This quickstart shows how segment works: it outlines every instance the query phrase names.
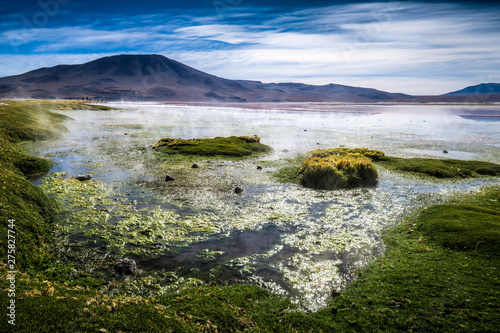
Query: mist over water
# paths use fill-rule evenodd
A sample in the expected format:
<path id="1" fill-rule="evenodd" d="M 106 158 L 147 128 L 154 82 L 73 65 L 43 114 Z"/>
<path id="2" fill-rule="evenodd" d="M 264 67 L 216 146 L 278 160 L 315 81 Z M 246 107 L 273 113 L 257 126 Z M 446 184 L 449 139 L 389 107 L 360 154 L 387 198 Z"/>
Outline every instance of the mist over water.
<path id="1" fill-rule="evenodd" d="M 145 272 L 174 272 L 180 276 L 194 277 L 202 281 L 251 282 L 290 296 L 305 308 L 314 310 L 325 305 L 333 289 L 339 289 L 353 279 L 355 270 L 365 265 L 384 251 L 380 236 L 382 230 L 399 222 L 405 214 L 431 201 L 438 202 L 453 190 L 472 190 L 493 180 L 475 180 L 433 182 L 380 170 L 380 184 L 374 188 L 332 191 L 317 191 L 273 181 L 269 173 L 288 164 L 286 160 L 314 149 L 340 147 L 379 149 L 392 156 L 407 157 L 444 157 L 481 160 L 500 163 L 500 121 L 482 121 L 459 116 L 471 113 L 471 108 L 442 106 L 317 106 L 304 104 L 277 109 L 276 105 L 251 109 L 208 106 L 121 104 L 112 105 L 122 110 L 104 111 L 75 111 L 61 112 L 75 119 L 64 124 L 70 129 L 69 135 L 38 153 L 53 159 L 57 163 L 50 172 L 63 171 L 68 177 L 81 173 L 93 172 L 93 179 L 104 184 L 110 199 L 127 204 L 133 202 L 133 214 L 151 217 L 149 221 L 170 219 L 182 233 L 171 238 L 166 245 L 160 240 L 152 251 L 150 244 L 133 244 L 128 240 L 117 246 L 112 240 L 124 236 L 116 226 L 130 222 L 130 215 L 116 213 L 122 208 L 110 208 L 109 219 L 101 221 L 106 235 L 92 234 L 106 244 L 106 251 L 135 258 Z M 274 152 L 265 156 L 240 162 L 202 161 L 199 169 L 191 170 L 189 162 L 170 162 L 159 159 L 149 148 L 158 140 L 165 137 L 189 139 L 231 136 L 261 136 L 261 142 L 274 148 Z M 179 178 L 172 184 L 163 181 L 166 172 Z M 237 196 L 233 190 L 234 185 L 243 186 L 244 192 Z M 484 110 L 490 114 L 500 114 L 500 109 L 493 108 Z M 256 165 L 264 165 L 264 171 L 257 171 Z"/>

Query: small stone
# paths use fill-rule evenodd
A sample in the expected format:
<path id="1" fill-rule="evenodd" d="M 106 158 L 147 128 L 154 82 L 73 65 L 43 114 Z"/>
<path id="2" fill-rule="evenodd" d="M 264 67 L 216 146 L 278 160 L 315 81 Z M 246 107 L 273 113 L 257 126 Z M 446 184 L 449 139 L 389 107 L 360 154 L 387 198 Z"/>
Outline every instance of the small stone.
<path id="1" fill-rule="evenodd" d="M 263 167 L 259 165 L 258 167 L 257 165 L 257 170 L 262 170 L 263 168 Z"/>
<path id="2" fill-rule="evenodd" d="M 194 169 L 195 168 L 199 168 L 199 165 L 195 163 L 190 167 Z"/>
<path id="3" fill-rule="evenodd" d="M 85 174 L 87 175 L 79 175 L 75 176 L 75 180 L 76 179 L 80 181 L 90 180 L 92 178 L 90 174 Z"/>
<path id="4" fill-rule="evenodd" d="M 448 154 L 448 151 L 447 150 L 443 150 L 443 154 Z"/>
<path id="5" fill-rule="evenodd" d="M 115 264 L 115 271 L 121 275 L 131 275 L 135 273 L 137 268 L 137 266 L 135 260 L 126 258 L 119 261 Z"/>
<path id="6" fill-rule="evenodd" d="M 282 152 L 286 153 L 290 151 L 288 149 L 284 149 L 283 148 Z"/>
<path id="7" fill-rule="evenodd" d="M 101 333 L 107 333 L 107 330 L 103 328 L 101 328 L 101 330 L 100 328 L 98 332 Z"/>
<path id="8" fill-rule="evenodd" d="M 239 194 L 240 194 L 244 191 L 243 190 L 242 188 L 237 186 L 236 188 L 235 186 L 234 193 Z"/>
<path id="9" fill-rule="evenodd" d="M 128 133 L 124 133 L 124 135 L 128 135 Z"/>
<path id="10" fill-rule="evenodd" d="M 165 181 L 174 181 L 175 179 L 174 177 L 169 174 L 167 174 L 165 178 Z"/>

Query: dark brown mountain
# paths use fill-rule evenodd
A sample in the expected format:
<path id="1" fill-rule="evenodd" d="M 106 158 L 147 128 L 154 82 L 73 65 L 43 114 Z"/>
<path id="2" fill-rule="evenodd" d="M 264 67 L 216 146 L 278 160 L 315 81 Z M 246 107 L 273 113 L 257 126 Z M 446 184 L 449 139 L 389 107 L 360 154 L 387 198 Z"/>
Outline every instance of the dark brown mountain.
<path id="1" fill-rule="evenodd" d="M 297 83 L 278 83 L 266 84 L 256 81 L 230 80 L 205 73 L 160 55 L 119 55 L 103 58 L 80 65 L 63 65 L 31 71 L 20 75 L 0 78 L 0 97 L 7 98 L 79 98 L 86 97 L 103 100 L 172 101 L 275 102 L 279 101 L 298 102 L 322 102 L 326 101 L 345 102 L 390 102 L 400 98 L 408 98 L 412 96 L 384 92 L 373 89 L 361 88 L 332 84 L 321 86 L 316 86 Z"/>
<path id="2" fill-rule="evenodd" d="M 264 83 L 257 81 L 229 80 L 205 73 L 173 60 L 160 55 L 118 55 L 98 59 L 81 65 L 63 65 L 31 71 L 20 75 L 0 78 L 0 98 L 42 98 L 79 99 L 86 97 L 96 100 L 168 101 L 217 102 L 345 102 L 352 103 L 405 102 L 415 103 L 426 102 L 458 102 L 483 103 L 500 101 L 499 84 L 492 84 L 469 87 L 463 90 L 439 96 L 415 96 L 385 92 L 373 89 L 333 84 L 319 86 L 296 83 Z"/>

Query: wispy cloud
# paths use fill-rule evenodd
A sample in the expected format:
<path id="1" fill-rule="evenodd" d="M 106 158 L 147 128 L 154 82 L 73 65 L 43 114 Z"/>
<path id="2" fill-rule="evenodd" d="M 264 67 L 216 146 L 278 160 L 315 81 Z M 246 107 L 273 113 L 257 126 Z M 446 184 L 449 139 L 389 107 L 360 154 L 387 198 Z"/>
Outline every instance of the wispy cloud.
<path id="1" fill-rule="evenodd" d="M 338 83 L 373 87 L 384 90 L 418 94 L 430 94 L 443 93 L 481 82 L 484 78 L 500 81 L 500 17 L 498 7 L 471 6 L 466 4 L 410 2 L 391 1 L 375 3 L 350 3 L 296 10 L 278 11 L 270 7 L 238 7 L 224 13 L 222 18 L 215 10 L 169 11 L 115 17 L 101 13 L 92 17 L 87 12 L 76 16 L 73 24 L 68 22 L 36 29 L 8 29 L 0 23 L 0 49 L 17 51 L 18 55 L 9 58 L 9 65 L 0 64 L 0 75 L 11 75 L 46 65 L 55 65 L 61 62 L 74 64 L 76 60 L 91 60 L 91 56 L 118 53 L 160 53 L 212 74 L 233 79 L 251 79 L 269 82 L 296 81 L 315 84 Z"/>

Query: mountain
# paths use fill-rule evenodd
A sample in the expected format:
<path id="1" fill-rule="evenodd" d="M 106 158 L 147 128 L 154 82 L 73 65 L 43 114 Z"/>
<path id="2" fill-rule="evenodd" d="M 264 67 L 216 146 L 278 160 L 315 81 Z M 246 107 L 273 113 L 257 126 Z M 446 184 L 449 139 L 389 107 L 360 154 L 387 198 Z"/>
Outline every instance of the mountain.
<path id="1" fill-rule="evenodd" d="M 318 86 L 295 83 L 271 83 L 267 84 L 257 81 L 229 80 L 205 73 L 173 60 L 160 55 L 118 55 L 98 59 L 81 65 L 63 65 L 35 70 L 19 75 L 0 78 L 0 98 L 65 98 L 80 99 L 84 97 L 101 100 L 171 101 L 276 102 L 286 101 L 291 102 L 360 102 L 364 103 L 387 102 L 410 98 L 409 95 L 389 93 L 373 89 L 353 87 L 334 84 Z"/>
<path id="2" fill-rule="evenodd" d="M 446 95 L 475 95 L 496 94 L 500 94 L 500 83 L 483 83 L 481 84 L 467 87 L 461 90 L 456 91 L 445 94 Z"/>

